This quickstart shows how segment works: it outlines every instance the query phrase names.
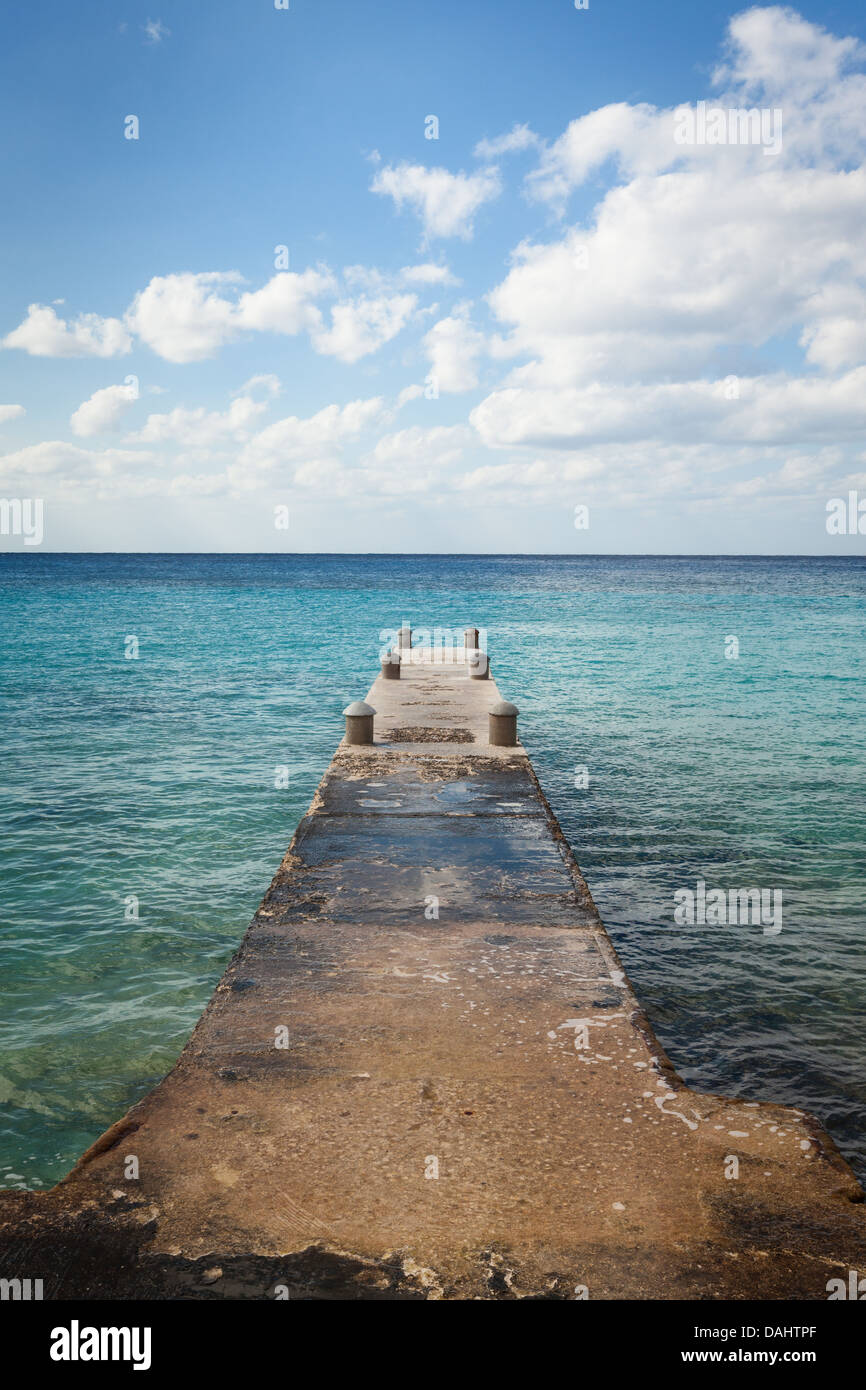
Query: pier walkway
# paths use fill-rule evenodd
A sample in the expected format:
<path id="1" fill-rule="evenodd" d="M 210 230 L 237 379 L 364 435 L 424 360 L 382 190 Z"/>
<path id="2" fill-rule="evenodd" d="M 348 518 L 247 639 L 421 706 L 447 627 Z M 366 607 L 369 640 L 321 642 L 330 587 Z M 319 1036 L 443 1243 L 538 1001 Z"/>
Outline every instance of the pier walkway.
<path id="1" fill-rule="evenodd" d="M 66 1180 L 49 1193 L 0 1193 L 0 1276 L 43 1278 L 45 1297 L 157 1298 L 574 1299 L 826 1299 L 828 1280 L 866 1272 L 866 1215 L 855 1179 L 818 1123 L 799 1109 L 695 1093 L 681 1083 L 648 1026 L 523 747 L 488 743 L 488 711 L 501 697 L 493 679 L 470 679 L 464 651 L 454 648 L 445 664 L 405 651 L 399 679 L 378 678 L 366 698 L 376 711 L 374 744 L 340 746 L 243 940 L 172 1073 L 89 1149 Z"/>

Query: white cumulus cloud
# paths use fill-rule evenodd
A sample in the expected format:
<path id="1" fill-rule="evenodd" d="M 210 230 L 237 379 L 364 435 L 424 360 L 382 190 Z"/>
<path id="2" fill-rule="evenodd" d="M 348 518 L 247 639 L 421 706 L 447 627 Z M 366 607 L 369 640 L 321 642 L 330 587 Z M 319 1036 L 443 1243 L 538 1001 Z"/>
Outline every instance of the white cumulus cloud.
<path id="1" fill-rule="evenodd" d="M 352 363 L 373 352 L 396 336 L 408 321 L 417 304 L 417 296 L 407 295 L 372 297 L 362 296 L 356 299 L 338 303 L 332 307 L 330 328 L 322 326 L 314 329 L 310 335 L 316 352 L 335 357 L 347 363 Z"/>
<path id="2" fill-rule="evenodd" d="M 407 205 L 420 217 L 427 240 L 455 236 L 468 239 L 472 236 L 475 216 L 483 204 L 499 196 L 502 184 L 496 167 L 489 167 L 472 174 L 461 172 L 454 174 L 443 168 L 429 168 L 404 162 L 395 166 L 386 166 L 377 172 L 371 185 L 372 191 L 390 197 L 399 211 Z"/>
<path id="3" fill-rule="evenodd" d="M 70 426 L 74 434 L 80 437 L 88 437 L 109 430 L 113 430 L 119 427 L 120 422 L 127 411 L 138 398 L 138 388 L 136 383 L 112 385 L 98 390 L 86 401 L 80 405 L 70 418 Z"/>
<path id="4" fill-rule="evenodd" d="M 104 318 L 94 313 L 82 314 L 70 322 L 60 318 L 53 307 L 34 303 L 29 306 L 26 318 L 2 340 L 2 347 L 18 348 L 33 356 L 66 358 L 90 356 L 108 358 L 128 353 L 132 347 L 132 340 L 124 325 L 117 318 Z"/>
<path id="5" fill-rule="evenodd" d="M 204 407 L 190 408 L 178 407 L 169 412 L 151 414 L 140 431 L 128 436 L 128 442 L 147 443 L 175 443 L 200 450 L 205 450 L 230 440 L 243 441 L 249 436 L 251 426 L 268 407 L 268 401 L 258 401 L 247 395 L 234 397 L 227 411 L 208 411 Z"/>
<path id="6" fill-rule="evenodd" d="M 221 345 L 233 339 L 239 331 L 236 304 L 219 292 L 223 287 L 237 282 L 241 277 L 235 272 L 183 272 L 152 278 L 146 288 L 135 296 L 125 318 L 128 328 L 158 355 L 171 362 L 186 363 L 211 357 Z"/>
<path id="7" fill-rule="evenodd" d="M 325 270 L 308 269 L 301 273 L 287 272 L 276 273 L 260 290 L 245 293 L 241 296 L 237 311 L 237 326 L 249 329 L 275 332 L 291 335 L 318 328 L 322 316 L 314 302 L 316 298 L 336 287 L 333 276 Z"/>
<path id="8" fill-rule="evenodd" d="M 447 393 L 468 391 L 478 385 L 477 363 L 484 346 L 484 336 L 469 322 L 469 306 L 460 306 L 451 315 L 440 320 L 425 334 L 424 343 L 431 366 L 431 373 L 439 390 Z"/>
<path id="9" fill-rule="evenodd" d="M 333 403 L 309 417 L 288 416 L 271 424 L 252 437 L 241 453 L 237 464 L 230 472 L 235 483 L 244 486 L 252 485 L 259 476 L 292 464 L 316 465 L 323 460 L 339 458 L 343 444 L 358 438 L 384 416 L 384 402 L 381 397 L 357 400 L 342 406 Z"/>

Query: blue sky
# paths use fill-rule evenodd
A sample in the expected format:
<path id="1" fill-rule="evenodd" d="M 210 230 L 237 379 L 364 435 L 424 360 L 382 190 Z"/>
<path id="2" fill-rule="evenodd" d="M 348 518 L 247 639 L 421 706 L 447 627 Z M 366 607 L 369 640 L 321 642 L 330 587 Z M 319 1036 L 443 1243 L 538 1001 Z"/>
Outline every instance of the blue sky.
<path id="1" fill-rule="evenodd" d="M 233 0 L 202 4 L 50 3 L 6 10 L 0 24 L 0 92 L 4 202 L 0 341 L 0 493 L 44 500 L 45 549 L 766 552 L 860 553 L 863 537 L 827 534 L 826 502 L 854 490 L 866 500 L 866 295 L 863 7 L 859 4 L 766 7 L 590 1 L 418 3 Z M 676 115 L 698 103 L 779 112 L 780 142 L 676 143 Z M 139 139 L 125 139 L 127 116 L 137 116 Z M 276 507 L 288 507 L 288 529 L 275 525 Z"/>

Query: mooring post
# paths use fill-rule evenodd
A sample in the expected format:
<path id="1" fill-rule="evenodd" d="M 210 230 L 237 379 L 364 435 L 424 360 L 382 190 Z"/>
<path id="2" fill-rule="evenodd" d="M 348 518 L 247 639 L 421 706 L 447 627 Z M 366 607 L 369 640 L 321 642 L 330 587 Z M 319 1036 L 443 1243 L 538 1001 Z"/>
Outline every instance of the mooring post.
<path id="1" fill-rule="evenodd" d="M 399 680 L 401 676 L 401 658 L 400 651 L 392 648 L 388 655 L 382 659 L 381 666 L 381 673 L 383 678 L 387 680 Z"/>
<path id="2" fill-rule="evenodd" d="M 487 653 L 477 648 L 467 652 L 467 661 L 470 679 L 477 680 L 489 679 L 489 659 Z"/>
<path id="3" fill-rule="evenodd" d="M 373 744 L 374 717 L 376 713 L 374 708 L 362 701 L 355 701 L 346 707 L 344 712 L 346 723 L 345 742 L 350 745 L 369 745 Z"/>
<path id="4" fill-rule="evenodd" d="M 517 722 L 518 708 L 512 703 L 505 701 L 499 701 L 489 710 L 489 745 L 512 747 L 517 745 Z"/>
<path id="5" fill-rule="evenodd" d="M 478 649 L 479 637 L 479 630 L 474 627 L 467 627 L 464 631 L 464 646 L 468 653 Z"/>

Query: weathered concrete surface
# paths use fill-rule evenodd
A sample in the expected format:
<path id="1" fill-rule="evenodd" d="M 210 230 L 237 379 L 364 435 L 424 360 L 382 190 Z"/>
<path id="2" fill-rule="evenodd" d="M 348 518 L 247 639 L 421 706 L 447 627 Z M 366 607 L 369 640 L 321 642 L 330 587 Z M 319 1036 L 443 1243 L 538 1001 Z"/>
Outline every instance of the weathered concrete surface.
<path id="1" fill-rule="evenodd" d="M 293 1297 L 391 1299 L 466 1298 L 570 1299 L 584 1285 L 592 1298 L 826 1298 L 826 1283 L 866 1264 L 862 1192 L 830 1140 L 810 1116 L 792 1109 L 695 1093 L 683 1086 L 652 1035 L 522 748 L 487 746 L 487 710 L 500 696 L 493 681 L 473 682 L 457 659 L 452 666 L 404 665 L 400 682 L 378 679 L 366 699 L 378 710 L 376 746 L 339 749 L 248 932 L 172 1073 L 89 1150 L 66 1180 L 48 1194 L 1 1195 L 0 1275 L 44 1278 L 46 1297 L 270 1298 L 279 1284 Z M 139 1180 L 123 1178 L 129 1155 L 139 1159 Z M 454 729 L 473 741 L 447 742 Z M 736 1157 L 740 1177 L 724 1177 Z"/>

